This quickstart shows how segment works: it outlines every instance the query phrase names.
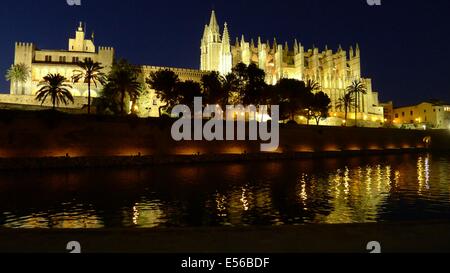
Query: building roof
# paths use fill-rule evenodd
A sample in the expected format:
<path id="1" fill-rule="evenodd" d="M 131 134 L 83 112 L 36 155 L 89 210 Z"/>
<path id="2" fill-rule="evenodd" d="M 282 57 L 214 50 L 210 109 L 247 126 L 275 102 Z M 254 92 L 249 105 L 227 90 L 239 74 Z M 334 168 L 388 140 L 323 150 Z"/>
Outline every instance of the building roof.
<path id="1" fill-rule="evenodd" d="M 431 104 L 434 106 L 445 106 L 450 105 L 450 103 L 448 103 L 444 101 L 436 99 L 429 99 L 416 104 L 405 105 L 396 107 L 393 108 L 395 109 L 408 108 L 418 106 L 418 105 L 426 103 Z"/>

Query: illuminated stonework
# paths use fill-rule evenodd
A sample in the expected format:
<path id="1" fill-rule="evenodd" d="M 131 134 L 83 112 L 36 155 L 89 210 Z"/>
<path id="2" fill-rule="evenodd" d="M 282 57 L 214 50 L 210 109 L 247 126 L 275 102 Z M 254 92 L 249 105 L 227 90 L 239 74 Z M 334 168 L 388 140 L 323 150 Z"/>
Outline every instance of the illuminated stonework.
<path id="1" fill-rule="evenodd" d="M 378 93 L 373 91 L 371 79 L 361 78 L 361 56 L 359 46 L 351 47 L 348 52 L 339 47 L 335 53 L 327 47 L 323 52 L 316 47 L 306 50 L 302 44 L 295 40 L 293 46 L 289 46 L 287 42 L 283 45 L 277 43 L 276 38 L 272 44 L 268 41 L 263 43 L 259 37 L 256 44 L 253 39 L 248 43 L 243 34 L 240 40 L 236 39 L 235 45 L 231 47 L 227 24 L 225 24 L 223 35 L 221 35 L 215 12 L 213 10 L 209 25 L 206 25 L 201 42 L 201 52 L 200 69 L 207 71 L 215 71 L 225 74 L 230 72 L 233 66 L 241 62 L 248 65 L 253 63 L 266 72 L 266 83 L 275 84 L 282 78 L 289 78 L 307 81 L 312 79 L 321 85 L 323 91 L 333 100 L 330 111 L 341 117 L 343 110 L 337 107 L 338 100 L 344 96 L 346 87 L 356 80 L 360 80 L 364 82 L 367 88 L 367 94 L 360 98 L 361 108 L 358 115 L 360 119 L 374 120 L 383 121 L 383 107 L 379 106 Z"/>
<path id="2" fill-rule="evenodd" d="M 112 65 L 114 57 L 114 49 L 109 47 L 100 47 L 96 50 L 93 39 L 85 39 L 85 29 L 81 23 L 76 31 L 75 38 L 69 39 L 68 50 L 42 50 L 37 48 L 35 44 L 29 43 L 15 43 L 15 53 L 14 64 L 24 63 L 31 71 L 31 77 L 26 83 L 22 84 L 11 83 L 11 87 L 10 91 L 11 95 L 33 95 L 37 92 L 39 82 L 42 81 L 43 77 L 50 73 L 58 73 L 64 76 L 68 79 L 71 79 L 74 73 L 74 70 L 78 69 L 77 62 L 90 58 L 95 62 L 99 62 L 105 68 L 103 72 L 107 73 Z M 73 88 L 71 91 L 74 96 L 87 96 L 87 85 L 81 81 L 80 83 L 72 84 Z M 100 92 L 101 86 L 97 88 L 92 88 L 91 92 L 94 97 Z"/>
<path id="3" fill-rule="evenodd" d="M 396 127 L 404 127 L 413 129 L 418 128 L 424 128 L 445 129 L 450 128 L 450 105 L 444 102 L 434 101 L 426 101 L 416 105 L 412 105 L 408 106 L 398 107 L 394 109 L 394 118 L 393 122 Z"/>
<path id="4" fill-rule="evenodd" d="M 200 69 L 206 71 L 217 71 L 222 74 L 226 74 L 231 72 L 232 68 L 232 55 L 228 30 L 226 22 L 224 28 L 223 35 L 220 34 L 220 28 L 217 22 L 216 16 L 213 10 L 211 17 L 209 25 L 205 25 L 204 33 L 201 42 L 201 62 Z"/>

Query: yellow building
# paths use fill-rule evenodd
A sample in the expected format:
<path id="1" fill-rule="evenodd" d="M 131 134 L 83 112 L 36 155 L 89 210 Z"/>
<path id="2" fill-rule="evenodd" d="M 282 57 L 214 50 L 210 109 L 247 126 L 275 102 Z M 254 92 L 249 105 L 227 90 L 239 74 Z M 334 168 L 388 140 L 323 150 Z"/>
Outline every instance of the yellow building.
<path id="1" fill-rule="evenodd" d="M 209 24 L 205 26 L 201 44 L 200 69 L 206 71 L 215 71 L 225 74 L 231 72 L 232 68 L 241 62 L 247 65 L 254 63 L 266 73 L 266 83 L 275 85 L 281 78 L 291 78 L 305 81 L 312 80 L 318 83 L 331 100 L 331 117 L 344 117 L 343 109 L 338 107 L 338 102 L 345 94 L 346 88 L 355 80 L 361 81 L 366 85 L 367 94 L 360 96 L 358 115 L 358 119 L 379 124 L 384 121 L 383 108 L 378 101 L 378 92 L 373 91 L 371 79 L 361 77 L 361 57 L 359 45 L 346 51 L 340 46 L 335 52 L 327 47 L 322 51 L 315 47 L 307 49 L 295 39 L 291 48 L 287 42 L 283 45 L 274 40 L 272 44 L 268 41 L 263 43 L 259 37 L 256 42 L 252 39 L 249 43 L 242 34 L 241 40 L 237 39 L 235 44 L 231 46 L 228 26 L 225 22 L 222 34 L 215 14 L 213 10 Z"/>
<path id="2" fill-rule="evenodd" d="M 443 129 L 450 128 L 450 105 L 442 102 L 436 101 L 428 101 L 414 105 L 399 107 L 394 109 L 394 123 L 397 127 L 416 128 L 421 129 L 426 128 Z"/>
<path id="3" fill-rule="evenodd" d="M 42 81 L 43 77 L 50 73 L 54 74 L 58 73 L 70 80 L 74 74 L 74 70 L 79 69 L 77 65 L 78 62 L 86 59 L 90 59 L 101 64 L 104 68 L 104 73 L 107 73 L 110 69 L 114 59 L 114 49 L 110 47 L 95 47 L 93 39 L 85 39 L 85 29 L 81 22 L 73 38 L 69 39 L 67 50 L 54 50 L 38 49 L 36 45 L 32 43 L 15 43 L 15 51 L 14 64 L 24 64 L 31 69 L 31 77 L 25 84 L 19 84 L 11 83 L 10 95 L 16 95 L 33 96 L 38 90 L 38 84 Z M 87 84 L 80 82 L 81 83 L 72 84 L 73 88 L 71 91 L 74 96 L 87 96 Z M 96 88 L 92 86 L 91 93 L 94 98 L 101 89 L 101 85 Z"/>
<path id="4" fill-rule="evenodd" d="M 292 78 L 300 80 L 313 80 L 319 83 L 332 102 L 330 112 L 330 118 L 322 124 L 333 125 L 342 125 L 343 109 L 337 107 L 338 100 L 344 95 L 346 87 L 354 80 L 360 80 L 364 82 L 367 88 L 367 95 L 360 95 L 360 108 L 357 115 L 361 126 L 379 126 L 384 122 L 383 109 L 378 100 L 378 93 L 373 91 L 371 80 L 361 77 L 360 54 L 359 46 L 346 52 L 340 46 L 336 53 L 327 48 L 323 52 L 316 48 L 306 50 L 301 44 L 296 41 L 291 49 L 287 43 L 283 46 L 274 41 L 273 44 L 263 43 L 259 38 L 256 46 L 254 42 L 246 42 L 244 36 L 231 47 L 228 29 L 226 23 L 222 34 L 214 10 L 209 25 L 205 26 L 203 37 L 201 41 L 200 64 L 200 70 L 149 66 L 142 66 L 142 80 L 148 77 L 151 72 L 163 69 L 168 69 L 175 72 L 181 80 L 191 80 L 199 83 L 202 76 L 211 71 L 217 71 L 223 74 L 230 72 L 235 65 L 241 62 L 248 64 L 253 63 L 266 72 L 268 84 L 273 84 L 282 78 Z M 75 37 L 68 40 L 68 50 L 56 50 L 40 49 L 33 43 L 16 43 L 14 64 L 23 63 L 31 69 L 31 78 L 24 84 L 11 83 L 10 98 L 0 98 L 0 101 L 13 101 L 18 104 L 22 101 L 32 104 L 39 83 L 48 73 L 58 73 L 70 80 L 78 67 L 77 63 L 85 59 L 91 59 L 105 67 L 103 72 L 108 73 L 114 61 L 114 49 L 110 47 L 96 47 L 93 39 L 86 39 L 86 30 L 81 23 L 75 33 Z M 148 94 L 140 99 L 136 105 L 138 114 L 142 117 L 158 117 L 158 109 L 162 104 L 157 98 L 154 90 L 148 90 Z M 81 82 L 72 84 L 72 93 L 83 103 L 81 99 L 87 96 L 87 84 Z M 95 98 L 103 88 L 99 85 L 92 87 L 91 94 Z M 352 110 L 348 116 L 349 120 L 354 120 L 354 114 Z M 79 106 L 67 105 L 74 108 Z"/>

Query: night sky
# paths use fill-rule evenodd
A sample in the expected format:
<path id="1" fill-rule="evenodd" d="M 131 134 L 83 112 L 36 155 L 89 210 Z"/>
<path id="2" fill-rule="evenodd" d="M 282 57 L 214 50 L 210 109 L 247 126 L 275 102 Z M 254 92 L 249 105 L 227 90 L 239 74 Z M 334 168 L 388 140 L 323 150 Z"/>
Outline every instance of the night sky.
<path id="1" fill-rule="evenodd" d="M 369 6 L 365 0 L 255 0 L 218 0 L 214 1 L 200 0 L 178 1 L 130 0 L 81 0 L 81 7 L 71 7 L 63 0 L 21 0 L 17 1 L 3 1 L 0 10 L 1 39 L 0 44 L 0 87 L 1 93 L 8 93 L 9 87 L 3 76 L 13 61 L 15 41 L 32 42 L 42 49 L 67 49 L 68 38 L 73 36 L 79 21 L 86 21 L 89 34 L 94 29 L 96 46 L 113 46 L 116 50 L 116 57 L 123 57 L 136 64 L 194 68 L 199 68 L 200 51 L 200 39 L 205 25 L 209 20 L 211 9 L 215 8 L 220 24 L 228 21 L 233 43 L 236 37 L 245 34 L 246 39 L 261 36 L 264 41 L 277 37 L 278 43 L 291 42 L 296 38 L 308 49 L 314 45 L 322 49 L 327 45 L 336 51 L 340 43 L 346 49 L 358 42 L 361 48 L 363 76 L 372 78 L 375 90 L 380 92 L 381 101 L 394 100 L 397 105 L 409 104 L 432 98 L 442 99 L 450 102 L 450 0 L 421 1 L 415 0 L 382 0 L 382 6 Z"/>

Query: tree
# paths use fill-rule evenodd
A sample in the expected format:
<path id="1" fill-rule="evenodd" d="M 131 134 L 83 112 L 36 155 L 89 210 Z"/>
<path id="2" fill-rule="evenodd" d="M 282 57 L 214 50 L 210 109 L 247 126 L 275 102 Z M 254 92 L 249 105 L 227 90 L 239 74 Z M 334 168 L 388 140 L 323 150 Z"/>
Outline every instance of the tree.
<path id="1" fill-rule="evenodd" d="M 91 112 L 91 84 L 94 84 L 97 89 L 97 83 L 104 85 L 106 80 L 106 75 L 102 72 L 103 68 L 100 63 L 94 62 L 90 59 L 86 59 L 83 61 L 78 63 L 80 70 L 74 70 L 74 74 L 72 78 L 75 83 L 84 78 L 84 83 L 88 83 L 88 114 L 92 113 Z"/>
<path id="2" fill-rule="evenodd" d="M 317 93 L 321 88 L 320 84 L 313 80 L 310 79 L 306 81 L 305 86 L 306 90 L 312 93 Z"/>
<path id="3" fill-rule="evenodd" d="M 252 63 L 247 68 L 247 81 L 244 90 L 243 103 L 246 105 L 254 104 L 252 105 L 260 105 L 266 101 L 264 90 L 266 89 L 267 85 L 265 81 L 265 72 L 257 67 L 256 64 Z"/>
<path id="4" fill-rule="evenodd" d="M 307 96 L 305 104 L 306 104 L 306 108 L 305 112 L 307 123 L 308 126 L 310 122 L 310 121 L 314 116 L 314 112 L 310 109 L 314 102 L 314 95 L 318 92 L 320 91 L 321 87 L 319 83 L 311 79 L 310 79 L 306 81 L 305 85 Z"/>
<path id="5" fill-rule="evenodd" d="M 74 103 L 74 99 L 71 93 L 68 88 L 71 88 L 71 86 L 64 83 L 68 81 L 65 77 L 59 74 L 49 74 L 43 78 L 39 85 L 41 87 L 36 95 L 36 100 L 40 101 L 42 105 L 50 95 L 54 111 L 57 105 L 58 107 L 61 102 L 67 105 L 69 101 Z"/>
<path id="6" fill-rule="evenodd" d="M 175 88 L 176 89 L 176 93 L 178 93 L 180 98 L 180 104 L 186 105 L 191 107 L 192 108 L 195 97 L 201 97 L 202 95 L 202 89 L 200 84 L 196 82 L 191 81 L 187 80 L 189 81 L 182 82 L 178 82 Z"/>
<path id="7" fill-rule="evenodd" d="M 274 88 L 274 92 L 278 95 L 273 102 L 280 105 L 280 109 L 282 118 L 285 119 L 295 120 L 295 116 L 300 114 L 304 114 L 307 107 L 308 106 L 312 96 L 312 93 L 306 89 L 306 85 L 305 82 L 294 79 L 281 79 Z"/>
<path id="8" fill-rule="evenodd" d="M 201 81 L 203 89 L 204 98 L 204 102 L 207 104 L 214 105 L 218 104 L 224 109 L 227 104 L 229 96 L 228 90 L 225 85 L 226 79 L 217 72 L 210 72 L 210 73 L 203 75 Z"/>
<path id="9" fill-rule="evenodd" d="M 314 95 L 311 106 L 310 107 L 310 112 L 315 120 L 317 125 L 321 124 L 320 123 L 320 120 L 328 118 L 331 101 L 327 94 L 323 92 L 319 92 L 315 94 Z"/>
<path id="10" fill-rule="evenodd" d="M 173 71 L 167 70 L 159 70 L 151 73 L 149 78 L 146 81 L 149 86 L 154 89 L 158 99 L 162 101 L 165 105 L 159 107 L 159 116 L 161 117 L 162 108 L 166 110 L 172 108 L 176 105 L 179 104 L 180 100 L 179 94 L 176 87 L 180 81 L 177 75 Z"/>
<path id="11" fill-rule="evenodd" d="M 114 87 L 112 83 L 109 82 L 104 85 L 99 97 L 95 99 L 93 103 L 96 107 L 97 113 L 106 114 L 110 114 L 119 115 L 121 110 L 120 107 L 120 94 L 114 90 Z"/>
<path id="12" fill-rule="evenodd" d="M 346 92 L 344 96 L 338 99 L 338 101 L 336 105 L 336 107 L 340 108 L 340 110 L 344 109 L 345 117 L 345 122 L 347 125 L 348 117 L 348 112 L 350 112 L 352 104 L 354 103 L 354 98 L 352 93 L 348 92 Z"/>
<path id="13" fill-rule="evenodd" d="M 248 105 L 252 104 L 257 105 L 266 100 L 264 96 L 264 91 L 267 87 L 267 84 L 265 82 L 265 72 L 257 67 L 256 64 L 251 64 L 248 66 L 243 63 L 239 63 L 233 68 L 232 72 L 233 76 L 229 76 L 234 79 L 234 92 L 232 100 L 236 102 L 235 104 L 241 104 Z"/>
<path id="14" fill-rule="evenodd" d="M 20 93 L 24 94 L 24 91 L 23 84 L 27 82 L 27 81 L 30 77 L 31 71 L 30 73 L 30 69 L 26 64 L 20 63 L 18 64 L 12 65 L 10 69 L 8 69 L 6 74 L 5 77 L 7 81 L 14 83 L 15 87 L 13 93 L 17 95 L 18 89 L 18 85 L 22 83 L 22 92 Z"/>
<path id="15" fill-rule="evenodd" d="M 354 97 L 355 111 L 355 126 L 357 126 L 357 115 L 359 107 L 359 95 L 363 95 L 367 94 L 367 90 L 365 85 L 362 81 L 358 80 L 357 81 L 353 81 L 351 85 L 347 87 L 346 91 L 347 93 L 351 93 Z"/>
<path id="16" fill-rule="evenodd" d="M 141 88 L 141 84 L 138 79 L 138 74 L 141 71 L 124 60 L 122 60 L 117 63 L 113 64 L 111 71 L 108 76 L 108 87 L 113 94 L 120 94 L 120 112 L 122 116 L 126 113 L 124 108 L 125 104 L 125 98 L 128 94 L 130 101 L 135 99 L 139 96 Z"/>
<path id="17" fill-rule="evenodd" d="M 240 103 L 240 97 L 237 90 L 239 89 L 239 81 L 235 73 L 230 73 L 226 75 L 223 78 L 222 86 L 224 94 L 227 94 L 227 99 L 226 104 L 235 104 L 235 105 Z"/>

